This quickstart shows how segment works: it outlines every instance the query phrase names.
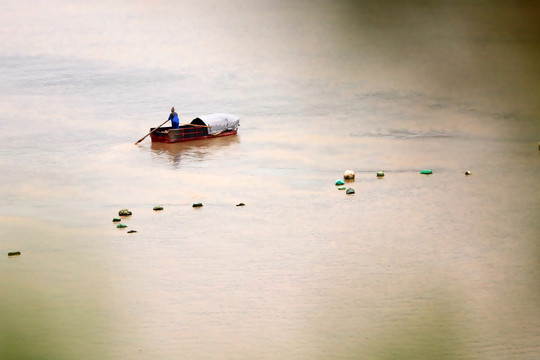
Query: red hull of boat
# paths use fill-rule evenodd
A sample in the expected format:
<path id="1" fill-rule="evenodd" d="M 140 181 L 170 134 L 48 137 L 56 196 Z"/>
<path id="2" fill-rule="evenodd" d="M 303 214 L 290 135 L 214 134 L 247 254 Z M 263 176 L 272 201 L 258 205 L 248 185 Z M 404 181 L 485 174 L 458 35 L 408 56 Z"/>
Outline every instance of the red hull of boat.
<path id="1" fill-rule="evenodd" d="M 236 135 L 238 130 L 224 131 L 218 134 L 209 135 L 206 127 L 189 127 L 180 127 L 179 129 L 161 128 L 154 132 L 150 134 L 152 142 L 171 143 L 199 140 L 212 138 L 219 137 Z"/>

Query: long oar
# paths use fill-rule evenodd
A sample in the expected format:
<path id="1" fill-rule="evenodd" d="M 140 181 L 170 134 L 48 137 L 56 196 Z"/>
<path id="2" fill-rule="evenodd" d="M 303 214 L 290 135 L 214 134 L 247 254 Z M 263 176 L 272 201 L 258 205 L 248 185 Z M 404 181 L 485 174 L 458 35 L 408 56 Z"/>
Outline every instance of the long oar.
<path id="1" fill-rule="evenodd" d="M 166 121 L 151 131 L 146 135 L 135 143 L 135 145 L 136 145 L 146 138 L 147 136 L 151 134 L 162 126 L 170 120 L 168 118 Z"/>

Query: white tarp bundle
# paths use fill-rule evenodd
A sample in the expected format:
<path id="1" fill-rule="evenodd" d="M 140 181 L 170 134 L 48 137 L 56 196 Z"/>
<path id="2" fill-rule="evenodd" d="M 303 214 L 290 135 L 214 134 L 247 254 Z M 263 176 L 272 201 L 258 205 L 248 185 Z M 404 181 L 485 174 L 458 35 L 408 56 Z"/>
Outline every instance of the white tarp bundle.
<path id="1" fill-rule="evenodd" d="M 223 131 L 237 130 L 239 124 L 240 118 L 234 115 L 223 113 L 218 113 L 214 114 L 210 114 L 201 116 L 193 120 L 191 124 L 205 125 L 209 127 L 207 132 L 211 135 L 219 133 Z"/>

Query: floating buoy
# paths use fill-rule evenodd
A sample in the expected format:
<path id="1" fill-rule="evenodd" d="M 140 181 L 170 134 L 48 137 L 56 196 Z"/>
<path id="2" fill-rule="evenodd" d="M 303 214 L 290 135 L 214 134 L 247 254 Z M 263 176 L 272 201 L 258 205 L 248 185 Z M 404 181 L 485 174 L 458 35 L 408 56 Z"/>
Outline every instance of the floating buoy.
<path id="1" fill-rule="evenodd" d="M 201 207 L 204 205 L 201 203 L 195 203 L 191 206 L 196 207 Z"/>
<path id="2" fill-rule="evenodd" d="M 384 175 L 384 172 L 380 171 L 378 172 L 377 173 L 377 177 L 384 177 L 385 173 Z"/>
<path id="3" fill-rule="evenodd" d="M 125 228 L 128 226 L 124 224 L 119 224 L 115 227 L 120 228 Z"/>
<path id="4" fill-rule="evenodd" d="M 127 231 L 127 233 L 137 233 L 137 231 L 135 230 L 131 230 Z"/>
<path id="5" fill-rule="evenodd" d="M 132 215 L 132 212 L 130 210 L 126 209 L 121 209 L 123 210 L 120 210 L 118 214 L 120 215 L 118 216 L 127 216 Z"/>
<path id="6" fill-rule="evenodd" d="M 12 252 L 8 252 L 8 257 L 16 256 L 20 256 L 21 254 L 21 252 L 19 251 L 16 251 Z"/>
<path id="7" fill-rule="evenodd" d="M 163 207 L 161 206 L 156 206 L 152 209 L 155 211 L 159 211 L 163 210 Z"/>
<path id="8" fill-rule="evenodd" d="M 431 171 L 433 170 L 427 169 L 425 169 L 421 171 L 420 174 L 426 174 L 426 175 L 434 173 Z"/>
<path id="9" fill-rule="evenodd" d="M 468 171 L 468 169 L 465 173 L 465 175 L 471 175 L 471 171 Z"/>
<path id="10" fill-rule="evenodd" d="M 244 203 L 240 203 L 235 206 L 240 207 L 245 206 L 245 204 Z"/>
<path id="11" fill-rule="evenodd" d="M 344 190 L 347 188 L 344 186 L 340 186 L 336 189 L 340 190 Z"/>
<path id="12" fill-rule="evenodd" d="M 113 218 L 113 220 L 111 221 L 115 222 L 119 222 L 122 220 L 119 218 Z"/>
<path id="13" fill-rule="evenodd" d="M 346 170 L 344 173 L 344 179 L 347 180 L 354 180 L 355 176 L 355 175 L 354 171 L 350 170 Z"/>
<path id="14" fill-rule="evenodd" d="M 349 188 L 346 190 L 346 194 L 355 194 L 355 190 L 353 188 Z"/>
<path id="15" fill-rule="evenodd" d="M 336 186 L 343 185 L 345 184 L 343 180 L 339 179 L 335 182 L 335 184 Z"/>

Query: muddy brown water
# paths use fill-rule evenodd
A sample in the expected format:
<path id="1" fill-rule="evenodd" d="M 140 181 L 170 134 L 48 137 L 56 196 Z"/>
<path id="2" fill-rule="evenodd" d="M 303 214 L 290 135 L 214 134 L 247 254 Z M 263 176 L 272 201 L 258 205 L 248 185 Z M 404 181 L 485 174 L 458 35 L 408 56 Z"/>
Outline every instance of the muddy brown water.
<path id="1" fill-rule="evenodd" d="M 91 3 L 54 0 L 45 4 L 8 0 L 3 3 L 0 60 L 0 250 L 0 358 L 118 359 L 535 359 L 540 349 L 539 276 L 540 155 L 536 146 L 540 140 L 537 6 L 535 2 L 411 3 L 275 1 Z M 175 106 L 183 123 L 205 113 L 226 112 L 241 116 L 238 136 L 178 144 L 133 143 L 167 118 L 170 107 Z M 354 195 L 348 196 L 334 185 L 346 169 L 355 171 Z M 121 220 L 128 228 L 118 230 L 112 220 L 125 207 L 134 214 Z M 419 175 L 422 169 L 433 169 L 433 175 Z M 7 257 L 11 251 L 21 251 L 21 256 Z"/>

